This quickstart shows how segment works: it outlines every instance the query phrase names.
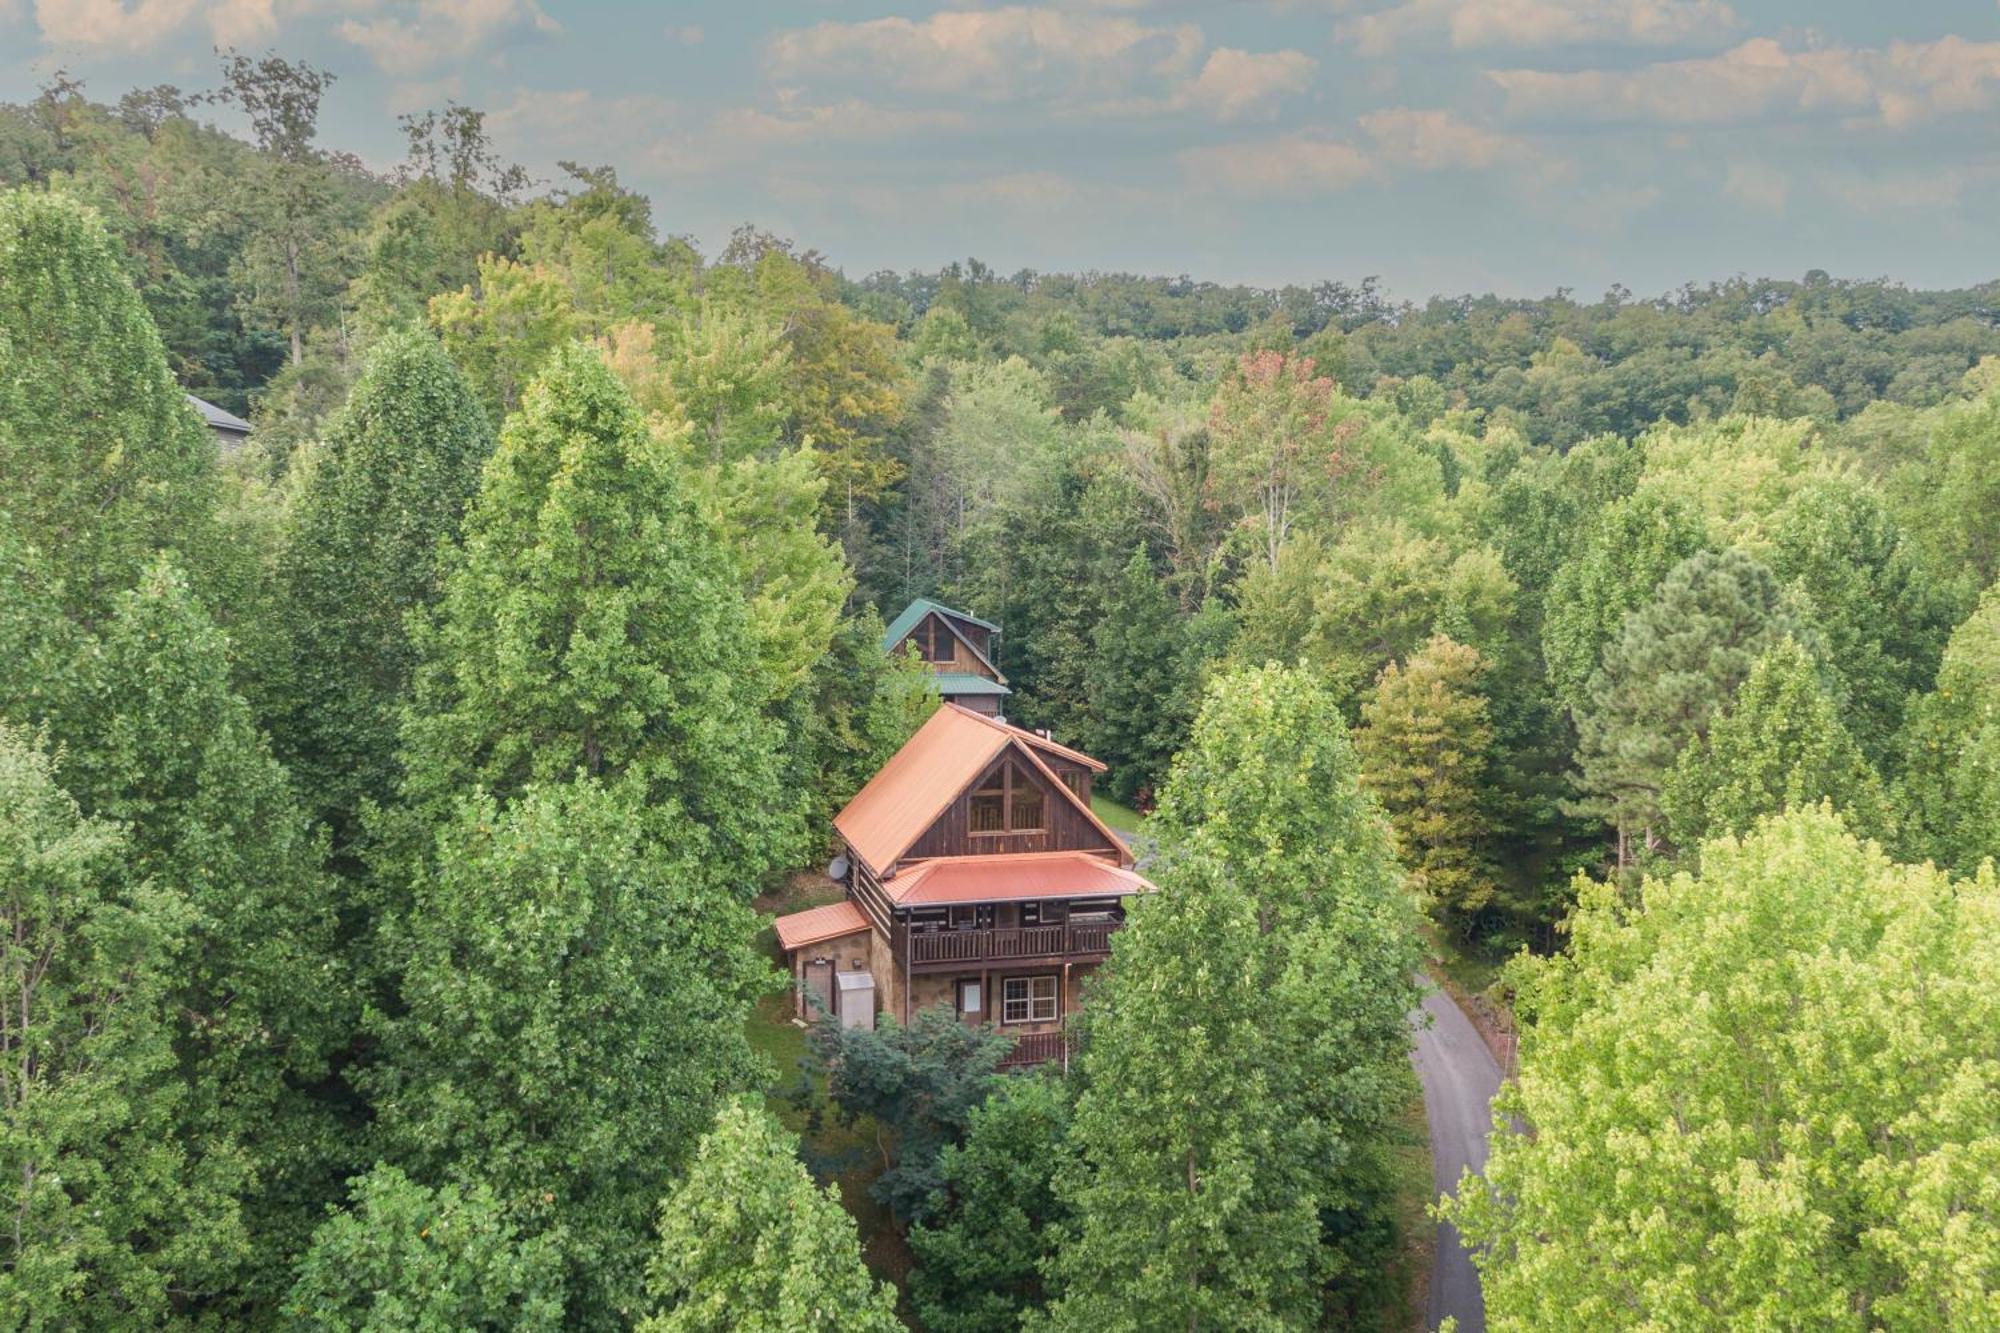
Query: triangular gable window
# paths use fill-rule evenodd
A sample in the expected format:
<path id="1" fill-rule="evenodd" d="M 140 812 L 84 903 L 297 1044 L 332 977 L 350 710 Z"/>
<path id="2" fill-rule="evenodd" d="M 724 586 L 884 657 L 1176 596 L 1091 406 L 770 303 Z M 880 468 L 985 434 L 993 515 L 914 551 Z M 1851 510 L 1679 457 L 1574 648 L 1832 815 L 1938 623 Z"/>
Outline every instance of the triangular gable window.
<path id="1" fill-rule="evenodd" d="M 970 832 L 976 836 L 1041 831 L 1045 828 L 1046 804 L 1042 790 L 1016 762 L 1010 759 L 998 767 L 972 795 L 970 807 Z"/>

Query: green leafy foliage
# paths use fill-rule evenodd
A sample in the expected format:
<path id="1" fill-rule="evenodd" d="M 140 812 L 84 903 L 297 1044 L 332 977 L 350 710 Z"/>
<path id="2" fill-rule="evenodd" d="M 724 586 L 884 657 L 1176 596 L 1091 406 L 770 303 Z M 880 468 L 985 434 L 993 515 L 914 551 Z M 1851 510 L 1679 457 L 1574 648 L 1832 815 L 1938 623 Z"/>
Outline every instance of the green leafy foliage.
<path id="1" fill-rule="evenodd" d="M 323 1221 L 298 1265 L 297 1279 L 283 1303 L 285 1326 L 317 1333 L 386 1333 L 390 1330 L 454 1330 L 535 1333 L 562 1328 L 562 1271 L 558 1248 L 548 1236 L 524 1236 L 490 1189 L 484 1185 L 425 1187 L 386 1163 L 350 1182 L 350 1203 Z"/>
<path id="2" fill-rule="evenodd" d="M 1372 697 L 1362 705 L 1362 725 L 1354 737 L 1363 785 L 1382 803 L 1409 874 L 1409 886 L 1431 913 L 1461 930 L 1492 901 L 1496 889 L 1489 851 L 1493 831 L 1486 809 L 1486 779 L 1494 733 L 1480 683 L 1487 666 L 1475 650 L 1438 635 L 1404 664 L 1385 667 Z"/>
<path id="3" fill-rule="evenodd" d="M 1609 506 L 1591 529 L 1576 557 L 1557 568 L 1547 595 L 1542 644 L 1549 680 L 1559 699 L 1575 714 L 1581 715 L 1589 705 L 1587 685 L 1609 646 L 1615 641 L 1626 614 L 1646 604 L 1670 570 L 1708 545 L 1700 512 L 1683 500 L 1651 494 L 1618 501 Z"/>
<path id="4" fill-rule="evenodd" d="M 1588 685 L 1586 709 L 1579 718 L 1579 808 L 1618 829 L 1622 864 L 1630 861 L 1632 840 L 1642 837 L 1649 848 L 1663 832 L 1659 794 L 1683 746 L 1706 734 L 1711 718 L 1724 707 L 1760 656 L 1781 638 L 1803 634 L 1770 570 L 1735 547 L 1721 553 L 1701 552 L 1672 568 L 1651 602 L 1628 614 Z"/>
<path id="5" fill-rule="evenodd" d="M 645 1333 L 895 1333 L 904 1327 L 895 1315 L 894 1289 L 876 1284 L 863 1265 L 853 1222 L 842 1209 L 837 1187 L 817 1188 L 795 1155 L 796 1141 L 758 1107 L 738 1100 L 722 1107 L 683 1181 L 660 1204 L 660 1244 L 649 1285 L 661 1308 L 637 1326 Z"/>
<path id="6" fill-rule="evenodd" d="M 810 1051 L 826 1077 L 825 1092 L 848 1127 L 867 1117 L 888 1128 L 893 1148 L 885 1148 L 881 1172 L 871 1191 L 903 1220 L 922 1221 L 936 1205 L 936 1193 L 942 1183 L 940 1155 L 965 1141 L 972 1114 L 991 1092 L 1000 1062 L 1012 1048 L 1011 1038 L 991 1028 L 966 1025 L 946 1005 L 919 1010 L 906 1026 L 889 1014 L 873 1029 L 849 1029 L 830 1018 L 822 1020 L 809 1037 Z"/>
<path id="7" fill-rule="evenodd" d="M 1070 1093 L 1061 1080 L 1049 1077 L 1015 1077 L 1004 1080 L 970 1112 L 963 1145 L 946 1147 L 938 1157 L 941 1200 L 932 1202 L 930 1221 L 912 1226 L 908 1238 L 919 1263 L 910 1280 L 911 1303 L 925 1327 L 937 1333 L 1005 1333 L 1021 1327 L 1023 1315 L 1043 1308 L 1047 1295 L 1041 1272 L 1053 1259 L 1058 1231 L 1069 1215 L 1054 1191 L 1054 1175 L 1069 1150 Z"/>
<path id="8" fill-rule="evenodd" d="M 255 1184 L 246 1183 L 245 1214 L 253 1224 L 256 1271 L 243 1280 L 262 1295 L 282 1284 L 282 1272 L 316 1218 L 314 1203 L 347 1166 L 346 1127 L 334 1107 L 306 1091 L 327 1076 L 330 1058 L 354 1027 L 351 980 L 336 962 L 328 878 L 320 870 L 324 841 L 308 828 L 283 769 L 274 761 L 242 698 L 228 687 L 227 645 L 176 572 L 162 561 L 116 601 L 102 637 L 92 643 L 79 693 L 53 726 L 68 753 L 67 785 L 86 811 L 126 826 L 129 873 L 175 893 L 185 914 L 169 992 L 176 1016 L 176 1048 L 190 1086 L 183 1130 L 190 1142 L 233 1141 L 242 1147 Z"/>
<path id="9" fill-rule="evenodd" d="M 1786 637 L 1757 660 L 1723 714 L 1714 720 L 1706 737 L 1696 736 L 1680 754 L 1661 792 L 1661 802 L 1674 842 L 1688 850 L 1717 835 L 1747 833 L 1759 817 L 1829 801 L 1858 834 L 1889 841 L 1894 822 L 1879 778 L 1847 732 L 1810 656 L 1793 640 Z"/>
<path id="10" fill-rule="evenodd" d="M 1061 1293 L 1049 1312 L 1056 1329 L 1138 1330 L 1172 1327 L 1260 1328 L 1308 1324 L 1321 1271 L 1316 1164 L 1305 1154 L 1294 1109 L 1271 1082 L 1303 1072 L 1274 1066 L 1268 1030 L 1279 1007 L 1296 999 L 1267 991 L 1266 949 L 1253 903 L 1210 857 L 1190 855 L 1161 876 L 1161 892 L 1133 907 L 1091 1004 L 1071 1133 L 1077 1154 L 1057 1178 L 1057 1198 L 1074 1214 L 1048 1272 Z"/>
<path id="11" fill-rule="evenodd" d="M 1971 874 L 1986 857 L 2000 858 L 2000 584 L 1988 590 L 1973 613 L 1954 631 L 1942 659 L 1934 691 L 1915 699 L 1899 743 L 1902 770 L 1896 794 L 1907 818 L 1906 839 L 1913 849 L 1965 874 Z"/>
<path id="12" fill-rule="evenodd" d="M 48 586 L 58 608 L 87 626 L 104 618 L 116 593 L 130 586 L 156 553 L 173 547 L 196 569 L 214 558 L 215 442 L 172 379 L 158 334 L 101 222 L 91 211 L 62 196 L 18 189 L 0 195 L 0 363 L 0 473 L 8 482 L 7 518 L 27 558 L 54 562 Z"/>
<path id="13" fill-rule="evenodd" d="M 1896 865 L 1821 810 L 1787 813 L 1743 841 L 1720 839 L 1702 848 L 1701 874 L 1649 880 L 1633 907 L 1610 885 L 1583 885 L 1568 954 L 1520 970 L 1520 1010 L 1527 1018 L 1518 1079 L 1501 1092 L 1485 1181 L 1466 1178 L 1448 1212 L 1471 1242 L 1489 1247 L 1481 1261 L 1489 1319 L 1496 1328 L 1584 1329 L 1644 1322 L 1678 1328 L 1927 1329 L 1982 1326 L 1999 1316 L 2000 1234 L 1991 1205 L 2000 1153 L 2000 1088 L 1989 1052 L 2000 996 L 1991 960 L 2000 944 L 2000 886 L 1991 875 L 1954 883 L 1934 868 Z"/>
<path id="14" fill-rule="evenodd" d="M 363 799 L 379 799 L 396 787 L 395 746 L 400 713 L 416 662 L 406 620 L 430 607 L 439 596 L 439 550 L 456 537 L 461 514 L 478 488 L 479 470 L 492 445 L 484 417 L 453 364 L 430 336 L 408 329 L 379 341 L 292 502 L 279 570 L 291 660 L 284 711 L 273 726 L 275 744 L 318 810 L 344 837 L 353 833 Z"/>
<path id="15" fill-rule="evenodd" d="M 421 808 L 436 809 L 475 782 L 506 798 L 531 782 L 567 781 L 580 773 L 645 793 L 644 821 L 679 856 L 745 895 L 798 844 L 797 804 L 777 785 L 778 736 L 760 707 L 766 696 L 734 572 L 711 527 L 680 490 L 673 457 L 649 436 L 627 393 L 592 351 L 573 346 L 560 352 L 505 429 L 465 523 L 462 550 L 449 564 L 434 624 L 420 636 L 416 696 L 404 734 L 408 794 Z"/>
<path id="16" fill-rule="evenodd" d="M 490 796 L 467 797 L 438 835 L 434 866 L 415 886 L 408 912 L 391 923 L 385 951 L 401 981 L 396 1010 L 373 1018 L 382 1059 L 364 1075 L 382 1145 L 418 1177 L 488 1183 L 498 1199 L 523 1208 L 522 1233 L 558 1235 L 569 1289 L 566 1327 L 613 1327 L 639 1309 L 648 1219 L 723 1100 L 762 1074 L 743 1033 L 750 1006 L 777 978 L 747 947 L 756 919 L 734 896 L 717 892 L 653 842 L 637 788 L 579 781 L 525 789 L 503 808 Z"/>
<path id="17" fill-rule="evenodd" d="M 1322 1215 L 1375 1211 L 1366 1160 L 1398 1107 L 1397 1076 L 1407 1055 L 1417 953 L 1413 917 L 1379 812 L 1357 784 L 1357 763 L 1332 694 L 1308 671 L 1267 666 L 1216 678 L 1149 826 L 1161 844 L 1160 893 L 1135 905 L 1087 1008 L 1080 1091 L 1071 1133 L 1078 1153 L 1057 1184 L 1075 1219 L 1051 1268 L 1063 1294 L 1052 1310 L 1056 1325 L 1147 1328 L 1196 1320 L 1230 1328 L 1311 1323 L 1367 1259 L 1357 1248 L 1369 1229 L 1321 1235 Z"/>
<path id="18" fill-rule="evenodd" d="M 235 1209 L 242 1164 L 227 1138 L 190 1142 L 182 1136 L 187 1094 L 176 1069 L 168 991 L 189 922 L 188 909 L 172 888 L 132 875 L 125 840 L 116 825 L 86 818 L 58 784 L 47 753 L 14 727 L 0 727 L 0 895 L 9 947 L 0 954 L 0 1047 L 11 1075 L 0 1084 L 0 1151 L 14 1223 L 0 1240 L 8 1275 L 0 1287 L 0 1315 L 17 1327 L 153 1325 L 165 1320 L 175 1294 L 217 1280 L 241 1254 L 247 1242 Z"/>

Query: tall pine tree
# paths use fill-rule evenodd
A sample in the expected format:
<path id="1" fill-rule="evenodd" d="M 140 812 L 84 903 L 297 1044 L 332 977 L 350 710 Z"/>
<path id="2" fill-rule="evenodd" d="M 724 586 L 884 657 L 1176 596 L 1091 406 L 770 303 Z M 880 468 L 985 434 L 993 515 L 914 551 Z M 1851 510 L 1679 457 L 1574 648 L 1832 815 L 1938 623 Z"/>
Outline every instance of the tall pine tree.
<path id="1" fill-rule="evenodd" d="M 1652 848 L 1664 831 L 1659 794 L 1680 751 L 1691 740 L 1706 734 L 1710 719 L 1725 706 L 1758 658 L 1784 635 L 1804 635 L 1770 570 L 1736 547 L 1721 553 L 1701 552 L 1674 567 L 1651 602 L 1628 615 L 1588 686 L 1588 703 L 1579 718 L 1579 812 L 1599 817 L 1617 830 L 1620 865 L 1632 863 L 1638 842 Z"/>

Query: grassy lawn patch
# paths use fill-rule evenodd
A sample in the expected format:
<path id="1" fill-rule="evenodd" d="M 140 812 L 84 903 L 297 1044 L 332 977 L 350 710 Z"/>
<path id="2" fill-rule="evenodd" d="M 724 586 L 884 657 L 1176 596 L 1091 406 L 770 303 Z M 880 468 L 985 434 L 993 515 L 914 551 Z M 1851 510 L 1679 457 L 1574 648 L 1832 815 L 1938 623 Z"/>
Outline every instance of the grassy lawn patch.
<path id="1" fill-rule="evenodd" d="M 1143 827 L 1145 817 L 1128 807 L 1100 794 L 1092 793 L 1091 806 L 1098 818 L 1115 831 L 1124 834 L 1139 833 Z"/>

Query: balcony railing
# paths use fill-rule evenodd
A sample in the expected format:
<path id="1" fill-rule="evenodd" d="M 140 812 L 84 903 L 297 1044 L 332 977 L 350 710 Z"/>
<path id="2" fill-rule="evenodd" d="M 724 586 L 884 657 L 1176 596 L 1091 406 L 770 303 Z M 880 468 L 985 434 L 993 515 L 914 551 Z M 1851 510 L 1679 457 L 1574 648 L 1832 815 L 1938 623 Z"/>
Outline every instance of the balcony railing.
<path id="1" fill-rule="evenodd" d="M 912 934 L 909 938 L 909 961 L 918 964 L 975 962 L 1073 955 L 1100 955 L 1109 952 L 1111 935 L 1120 927 L 1116 921 L 1003 929 L 949 930 Z"/>
<path id="2" fill-rule="evenodd" d="M 1063 1062 L 1066 1068 L 1066 1049 L 1070 1035 L 1065 1031 L 1023 1034 L 1017 1037 L 1013 1048 L 998 1066 L 1003 1070 L 1027 1067 L 1052 1062 Z"/>

